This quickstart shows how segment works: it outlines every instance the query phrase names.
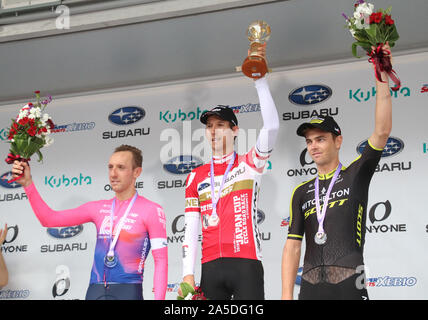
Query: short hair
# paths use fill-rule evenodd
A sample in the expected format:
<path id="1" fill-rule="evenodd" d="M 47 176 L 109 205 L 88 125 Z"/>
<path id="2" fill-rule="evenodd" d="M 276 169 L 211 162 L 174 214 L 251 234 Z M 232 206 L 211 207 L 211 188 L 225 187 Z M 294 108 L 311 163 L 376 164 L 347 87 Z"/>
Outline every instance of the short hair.
<path id="1" fill-rule="evenodd" d="M 115 148 L 114 153 L 119 152 L 127 151 L 131 152 L 133 159 L 133 168 L 142 167 L 143 158 L 142 151 L 139 149 L 133 146 L 123 144 L 118 147 Z"/>

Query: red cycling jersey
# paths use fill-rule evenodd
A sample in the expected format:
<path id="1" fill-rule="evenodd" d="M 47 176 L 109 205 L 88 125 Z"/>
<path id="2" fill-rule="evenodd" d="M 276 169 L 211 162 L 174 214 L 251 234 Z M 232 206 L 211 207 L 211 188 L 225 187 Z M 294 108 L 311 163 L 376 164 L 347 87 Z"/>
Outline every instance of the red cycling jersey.
<path id="1" fill-rule="evenodd" d="M 207 222 L 212 212 L 212 207 L 210 175 L 210 163 L 206 164 L 195 169 L 189 174 L 186 183 L 186 200 L 185 211 L 186 215 L 200 215 L 202 223 L 202 263 L 222 257 L 231 257 L 261 260 L 260 241 L 257 223 L 257 205 L 260 182 L 269 153 L 265 154 L 258 152 L 254 146 L 247 154 L 237 156 L 224 184 L 217 206 L 217 211 L 220 221 L 217 226 L 209 226 Z M 233 157 L 233 153 L 220 158 L 214 157 L 215 193 L 217 198 L 223 176 L 230 161 Z M 183 243 L 183 253 L 186 259 L 186 248 L 189 244 Z"/>

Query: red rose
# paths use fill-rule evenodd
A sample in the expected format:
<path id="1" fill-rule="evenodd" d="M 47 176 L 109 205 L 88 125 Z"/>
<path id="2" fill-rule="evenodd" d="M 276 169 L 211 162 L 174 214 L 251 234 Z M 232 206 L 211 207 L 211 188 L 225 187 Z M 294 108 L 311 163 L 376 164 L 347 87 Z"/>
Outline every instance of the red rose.
<path id="1" fill-rule="evenodd" d="M 28 127 L 27 133 L 31 136 L 35 136 L 37 132 L 37 129 L 34 127 L 30 127 L 29 129 Z"/>
<path id="2" fill-rule="evenodd" d="M 382 20 L 382 13 L 380 12 L 376 13 L 372 13 L 370 16 L 370 24 L 376 23 L 377 24 L 381 22 Z"/>
<path id="3" fill-rule="evenodd" d="M 8 139 L 9 140 L 13 139 L 14 135 L 18 132 L 14 131 L 16 130 L 12 128 L 9 130 Z"/>
<path id="4" fill-rule="evenodd" d="M 36 93 L 34 94 L 40 94 L 40 91 L 38 90 L 34 92 Z"/>
<path id="5" fill-rule="evenodd" d="M 394 25 L 394 21 L 391 17 L 390 15 L 385 15 L 385 23 L 388 25 Z"/>
<path id="6" fill-rule="evenodd" d="M 19 123 L 20 125 L 24 126 L 28 123 L 29 119 L 26 117 L 21 119 L 20 118 Z"/>

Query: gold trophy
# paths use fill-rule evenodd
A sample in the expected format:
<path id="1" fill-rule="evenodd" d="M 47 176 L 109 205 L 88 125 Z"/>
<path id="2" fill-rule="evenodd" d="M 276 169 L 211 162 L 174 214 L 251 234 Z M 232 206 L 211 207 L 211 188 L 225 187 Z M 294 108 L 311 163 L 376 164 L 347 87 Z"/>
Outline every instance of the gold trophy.
<path id="1" fill-rule="evenodd" d="M 241 67 L 236 67 L 236 71 L 241 71 L 248 77 L 255 79 L 262 78 L 266 73 L 272 71 L 268 68 L 266 59 L 262 56 L 258 54 L 258 48 L 268 41 L 270 37 L 271 32 L 271 28 L 266 22 L 261 20 L 257 20 L 249 25 L 247 31 L 247 35 L 250 42 L 249 54 L 243 63 Z"/>

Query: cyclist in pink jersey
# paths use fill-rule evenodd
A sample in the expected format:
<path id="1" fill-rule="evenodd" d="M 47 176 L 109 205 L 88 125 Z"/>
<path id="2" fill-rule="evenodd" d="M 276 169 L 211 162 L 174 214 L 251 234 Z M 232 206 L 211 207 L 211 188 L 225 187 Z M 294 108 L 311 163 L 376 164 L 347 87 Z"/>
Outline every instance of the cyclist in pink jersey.
<path id="1" fill-rule="evenodd" d="M 212 150 L 212 161 L 193 170 L 186 179 L 185 238 L 183 242 L 183 281 L 195 286 L 194 272 L 199 232 L 199 221 L 202 221 L 202 266 L 200 287 L 208 299 L 224 300 L 229 299 L 264 299 L 264 273 L 261 261 L 260 240 L 257 222 L 257 203 L 261 177 L 275 142 L 279 126 L 278 114 L 265 77 L 254 81 L 259 98 L 263 125 L 255 146 L 245 155 L 237 155 L 234 149 L 234 140 L 238 133 L 238 122 L 233 110 L 226 106 L 219 106 L 202 114 L 200 120 L 206 127 L 206 137 L 210 142 Z M 261 54 L 265 54 L 263 46 Z"/>
<path id="2" fill-rule="evenodd" d="M 101 299 L 142 300 L 142 285 L 145 260 L 151 248 L 155 264 L 154 281 L 154 292 L 156 300 L 165 299 L 168 267 L 165 215 L 161 206 L 145 198 L 137 193 L 134 186 L 137 178 L 142 172 L 142 157 L 141 150 L 131 146 L 123 145 L 116 149 L 110 158 L 108 166 L 110 183 L 115 194 L 113 199 L 88 202 L 74 209 L 56 211 L 50 208 L 43 200 L 39 194 L 32 180 L 30 168 L 27 163 L 15 161 L 12 170 L 15 178 L 23 172 L 24 176 L 17 180 L 24 188 L 32 208 L 42 225 L 46 227 L 58 227 L 71 226 L 91 222 L 95 224 L 97 231 L 97 239 L 89 286 L 86 295 L 87 300 Z"/>

